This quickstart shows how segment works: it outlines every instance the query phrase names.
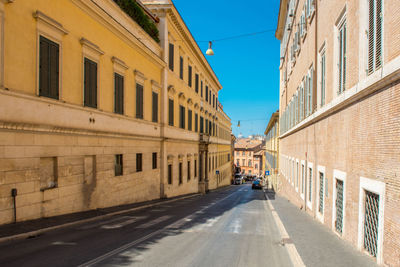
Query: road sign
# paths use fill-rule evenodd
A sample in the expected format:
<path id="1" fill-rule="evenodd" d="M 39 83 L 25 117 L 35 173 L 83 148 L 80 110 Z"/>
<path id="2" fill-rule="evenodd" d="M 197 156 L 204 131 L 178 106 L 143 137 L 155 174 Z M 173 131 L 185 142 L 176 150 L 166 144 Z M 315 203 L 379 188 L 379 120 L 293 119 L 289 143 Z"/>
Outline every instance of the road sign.
<path id="1" fill-rule="evenodd" d="M 270 171 L 265 171 L 265 175 L 269 176 L 270 175 Z"/>

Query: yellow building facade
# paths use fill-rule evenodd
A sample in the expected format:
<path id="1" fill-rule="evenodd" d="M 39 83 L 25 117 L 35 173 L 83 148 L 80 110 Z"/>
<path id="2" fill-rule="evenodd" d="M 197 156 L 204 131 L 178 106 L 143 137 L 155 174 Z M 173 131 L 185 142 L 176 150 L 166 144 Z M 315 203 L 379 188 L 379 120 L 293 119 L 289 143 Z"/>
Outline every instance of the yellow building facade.
<path id="1" fill-rule="evenodd" d="M 223 128 L 207 143 L 209 155 L 221 156 L 219 168 L 224 171 L 222 154 L 225 150 L 221 135 L 227 130 L 228 141 L 230 137 L 230 120 L 221 109 L 213 111 L 199 100 L 168 68 L 163 36 L 164 18 L 158 18 L 142 7 L 149 18 L 159 28 L 161 43 L 157 42 L 148 34 L 112 0 L 61 0 L 13 1 L 1 0 L 0 5 L 0 162 L 0 224 L 10 223 L 15 219 L 13 214 L 16 209 L 16 221 L 27 220 L 144 201 L 183 194 L 199 192 L 199 169 L 194 169 L 199 160 L 200 136 L 199 132 L 179 128 L 179 105 L 184 105 L 187 111 L 192 107 L 193 112 L 219 120 L 215 127 Z M 202 54 L 191 59 L 207 79 L 216 94 L 221 87 Z M 168 99 L 174 99 L 174 126 L 168 125 Z M 213 189 L 222 184 L 214 181 L 225 180 L 214 175 L 216 167 L 206 179 Z M 197 47 L 197 54 L 201 52 L 192 38 L 183 49 L 189 56 L 191 47 Z M 15 208 L 13 204 L 12 191 L 17 193 Z M 169 9 L 176 11 L 171 3 Z"/>

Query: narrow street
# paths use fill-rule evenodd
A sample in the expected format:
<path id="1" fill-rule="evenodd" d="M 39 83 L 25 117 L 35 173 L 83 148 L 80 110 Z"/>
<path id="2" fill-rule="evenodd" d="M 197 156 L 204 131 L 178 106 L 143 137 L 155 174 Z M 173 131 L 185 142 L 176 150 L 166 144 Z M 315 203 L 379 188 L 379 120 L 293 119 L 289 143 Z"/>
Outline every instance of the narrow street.
<path id="1" fill-rule="evenodd" d="M 262 190 L 252 190 L 250 184 L 238 186 L 230 186 L 210 193 L 205 196 L 198 196 L 109 218 L 50 232 L 34 238 L 4 243 L 0 244 L 0 266 L 7 266 L 293 266 L 285 246 L 282 246 L 279 232 Z M 291 236 L 295 245 L 301 245 L 299 252 L 306 266 L 371 266 L 375 266 L 367 257 L 348 247 L 339 240 L 333 240 L 329 233 L 323 227 L 319 227 L 307 215 L 300 213 L 286 201 L 269 195 L 278 212 L 283 211 L 283 223 Z M 303 236 L 309 224 L 309 229 L 315 229 L 312 237 Z M 310 237 L 319 243 L 306 245 Z M 318 254 L 313 255 L 309 253 L 318 246 Z M 339 252 L 341 256 L 335 259 Z M 320 262 L 330 263 L 325 265 Z"/>

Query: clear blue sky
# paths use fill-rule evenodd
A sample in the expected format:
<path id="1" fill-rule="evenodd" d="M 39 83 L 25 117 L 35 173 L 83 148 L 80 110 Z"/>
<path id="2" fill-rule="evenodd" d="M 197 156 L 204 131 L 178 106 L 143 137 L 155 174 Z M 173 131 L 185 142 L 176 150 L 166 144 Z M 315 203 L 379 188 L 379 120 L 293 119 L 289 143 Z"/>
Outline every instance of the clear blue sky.
<path id="1" fill-rule="evenodd" d="M 200 1 L 184 0 L 172 0 L 194 37 L 197 41 L 214 40 L 249 33 L 273 29 L 273 30 L 259 35 L 244 37 L 237 39 L 217 42 L 213 43 L 214 57 L 207 56 L 208 61 L 214 70 L 223 87 L 219 94 L 219 98 L 224 107 L 224 110 L 232 120 L 232 130 L 236 136 L 240 133 L 246 136 L 252 134 L 263 134 L 271 114 L 279 108 L 279 42 L 275 37 L 275 32 L 279 7 L 279 0 L 257 0 L 253 1 L 233 0 L 204 0 Z M 208 44 L 204 42 L 197 42 L 205 55 Z M 237 127 L 238 119 L 241 126 Z"/>

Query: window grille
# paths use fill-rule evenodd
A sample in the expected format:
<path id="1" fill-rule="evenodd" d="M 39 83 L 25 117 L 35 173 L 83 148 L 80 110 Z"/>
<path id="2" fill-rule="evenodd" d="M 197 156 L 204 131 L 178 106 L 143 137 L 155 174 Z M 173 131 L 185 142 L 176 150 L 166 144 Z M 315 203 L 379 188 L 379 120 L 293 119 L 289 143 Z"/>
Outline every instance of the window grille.
<path id="1" fill-rule="evenodd" d="M 335 228 L 338 233 L 342 234 L 343 228 L 343 195 L 344 191 L 343 190 L 343 181 L 339 180 L 336 180 L 336 215 Z"/>
<path id="2" fill-rule="evenodd" d="M 319 211 L 322 215 L 323 214 L 324 208 L 324 175 L 321 171 L 319 174 Z"/>
<path id="3" fill-rule="evenodd" d="M 378 228 L 379 222 L 379 199 L 380 201 L 379 195 L 373 193 L 365 190 L 365 209 L 364 232 L 364 246 L 365 250 L 369 252 L 372 256 L 376 257 L 377 255 Z"/>

